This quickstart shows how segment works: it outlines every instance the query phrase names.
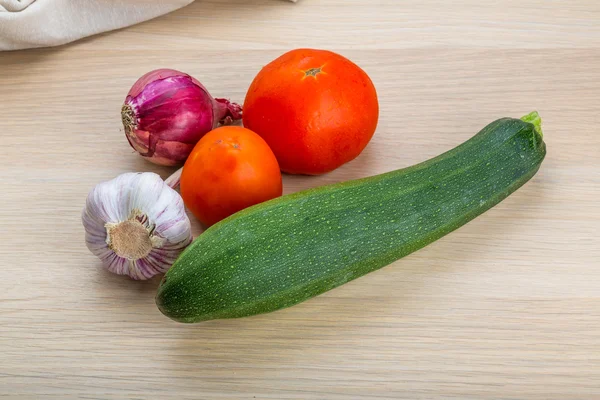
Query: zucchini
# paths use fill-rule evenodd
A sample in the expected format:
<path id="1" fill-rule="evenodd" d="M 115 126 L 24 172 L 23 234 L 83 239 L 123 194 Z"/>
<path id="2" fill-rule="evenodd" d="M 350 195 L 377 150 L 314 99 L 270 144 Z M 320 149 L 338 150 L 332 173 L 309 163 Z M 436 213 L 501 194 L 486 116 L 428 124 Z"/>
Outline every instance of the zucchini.
<path id="1" fill-rule="evenodd" d="M 534 113 L 520 119 L 502 118 L 490 124 L 469 140 L 446 153 L 417 165 L 372 177 L 312 189 L 278 198 L 246 209 L 209 228 L 184 251 L 164 277 L 158 290 L 156 301 L 161 312 L 172 319 L 183 322 L 196 322 L 214 319 L 243 317 L 277 310 L 297 304 L 382 267 L 421 248 L 463 225 L 495 205 L 528 181 L 538 170 L 546 154 L 538 113 Z"/>

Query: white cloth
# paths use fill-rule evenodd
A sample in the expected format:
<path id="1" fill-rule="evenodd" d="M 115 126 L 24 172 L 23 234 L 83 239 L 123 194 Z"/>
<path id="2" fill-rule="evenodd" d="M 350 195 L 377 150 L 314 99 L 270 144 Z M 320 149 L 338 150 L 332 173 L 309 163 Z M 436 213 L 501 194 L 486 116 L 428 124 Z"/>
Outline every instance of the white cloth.
<path id="1" fill-rule="evenodd" d="M 8 50 L 61 45 L 91 35 L 136 24 L 170 12 L 193 2 L 195 0 L 0 0 L 0 50 Z"/>

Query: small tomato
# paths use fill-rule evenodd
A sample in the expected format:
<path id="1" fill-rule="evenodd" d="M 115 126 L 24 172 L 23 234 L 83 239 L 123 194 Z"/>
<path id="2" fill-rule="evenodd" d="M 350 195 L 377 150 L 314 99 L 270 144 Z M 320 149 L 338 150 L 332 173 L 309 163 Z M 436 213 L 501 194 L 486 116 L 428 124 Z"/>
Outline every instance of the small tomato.
<path id="1" fill-rule="evenodd" d="M 259 135 L 248 129 L 236 126 L 225 126 L 208 132 L 196 145 L 185 163 L 181 178 L 181 194 L 186 206 L 202 223 L 209 226 L 247 207 L 278 197 L 282 195 L 282 179 L 280 169 L 275 156 L 267 144 Z"/>

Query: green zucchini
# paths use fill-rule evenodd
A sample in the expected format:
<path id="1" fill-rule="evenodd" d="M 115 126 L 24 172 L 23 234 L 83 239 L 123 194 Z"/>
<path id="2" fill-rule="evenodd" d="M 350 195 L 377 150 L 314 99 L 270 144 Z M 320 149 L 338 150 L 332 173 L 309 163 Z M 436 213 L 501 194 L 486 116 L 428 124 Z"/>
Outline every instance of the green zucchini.
<path id="1" fill-rule="evenodd" d="M 521 119 L 503 118 L 490 124 L 469 140 L 446 153 L 417 165 L 376 176 L 312 189 L 278 198 L 246 209 L 209 228 L 185 250 L 165 276 L 158 290 L 156 301 L 161 312 L 172 319 L 183 322 L 196 322 L 214 319 L 243 317 L 277 310 L 297 304 L 382 267 L 421 248 L 463 225 L 495 205 L 528 181 L 538 170 L 546 154 L 538 113 L 534 112 Z"/>

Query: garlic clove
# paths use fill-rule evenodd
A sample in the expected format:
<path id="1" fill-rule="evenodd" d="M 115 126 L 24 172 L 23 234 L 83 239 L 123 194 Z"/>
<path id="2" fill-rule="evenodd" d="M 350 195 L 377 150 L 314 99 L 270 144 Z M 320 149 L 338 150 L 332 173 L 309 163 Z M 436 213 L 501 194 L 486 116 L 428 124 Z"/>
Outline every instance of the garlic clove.
<path id="1" fill-rule="evenodd" d="M 101 259 L 106 268 L 113 273 L 129 276 L 134 279 L 148 279 L 158 274 L 166 272 L 178 256 L 192 241 L 191 224 L 187 216 L 181 196 L 164 182 L 156 173 L 125 173 L 109 181 L 98 184 L 89 194 L 82 215 L 82 221 L 86 231 L 86 243 L 89 250 Z"/>

